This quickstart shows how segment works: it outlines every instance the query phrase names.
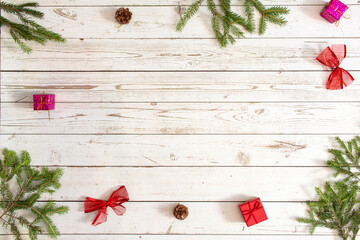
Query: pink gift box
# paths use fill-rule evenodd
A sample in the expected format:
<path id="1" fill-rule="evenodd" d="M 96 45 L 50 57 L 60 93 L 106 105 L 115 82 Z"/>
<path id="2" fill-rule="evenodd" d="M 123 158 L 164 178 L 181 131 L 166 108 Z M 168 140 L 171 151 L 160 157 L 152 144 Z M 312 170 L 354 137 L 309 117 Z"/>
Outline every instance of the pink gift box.
<path id="1" fill-rule="evenodd" d="M 345 4 L 338 0 L 332 0 L 322 11 L 320 14 L 321 16 L 329 22 L 332 23 L 339 21 L 345 12 L 348 8 Z"/>
<path id="2" fill-rule="evenodd" d="M 34 105 L 34 110 L 54 110 L 55 108 L 55 95 L 53 94 L 43 94 L 39 95 L 33 95 Z"/>

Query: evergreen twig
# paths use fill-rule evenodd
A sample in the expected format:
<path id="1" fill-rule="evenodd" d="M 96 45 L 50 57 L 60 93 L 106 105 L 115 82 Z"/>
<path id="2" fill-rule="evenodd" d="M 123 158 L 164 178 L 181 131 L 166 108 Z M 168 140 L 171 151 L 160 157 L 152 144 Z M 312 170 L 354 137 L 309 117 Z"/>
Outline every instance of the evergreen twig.
<path id="1" fill-rule="evenodd" d="M 34 2 L 30 2 L 22 4 L 15 4 L 9 3 L 2 1 L 0 4 L 0 9 L 7 13 L 15 16 L 21 22 L 15 22 L 4 17 L 5 16 L 0 16 L 0 26 L 5 26 L 9 28 L 9 32 L 14 41 L 18 44 L 23 51 L 29 53 L 33 50 L 24 41 L 33 41 L 39 43 L 43 45 L 49 40 L 60 42 L 64 42 L 65 40 L 60 34 L 53 32 L 38 24 L 30 18 L 42 19 L 44 15 L 42 12 L 35 9 L 34 8 L 38 7 L 38 3 Z"/>
<path id="2" fill-rule="evenodd" d="M 209 10 L 213 16 L 211 21 L 213 30 L 217 39 L 222 47 L 226 47 L 230 41 L 230 43 L 235 43 L 235 38 L 240 38 L 244 37 L 244 33 L 238 27 L 243 27 L 246 31 L 251 32 L 255 31 L 254 16 L 254 9 L 258 10 L 261 16 L 259 26 L 259 34 L 261 35 L 265 33 L 267 26 L 267 21 L 282 26 L 286 24 L 287 22 L 283 16 L 284 15 L 289 13 L 289 9 L 285 7 L 279 7 L 281 6 L 267 8 L 258 0 L 245 0 L 245 8 L 246 18 L 243 17 L 231 10 L 231 0 L 219 0 L 219 4 L 221 8 L 221 11 L 218 10 L 214 0 L 206 0 Z M 198 0 L 189 6 L 175 28 L 179 31 L 182 31 L 190 18 L 196 14 L 203 0 Z"/>
<path id="3" fill-rule="evenodd" d="M 0 210 L 0 221 L 3 227 L 8 229 L 13 233 L 14 239 L 18 240 L 22 239 L 19 228 L 20 227 L 27 229 L 30 240 L 36 240 L 38 235 L 43 233 L 43 225 L 53 239 L 60 235 L 59 231 L 52 221 L 50 217 L 55 214 L 63 214 L 68 211 L 68 207 L 62 206 L 58 207 L 51 201 L 47 202 L 45 206 L 37 206 L 36 203 L 43 193 L 52 193 L 61 187 L 59 180 L 62 174 L 62 169 L 49 170 L 48 168 L 34 168 L 30 166 L 31 161 L 30 156 L 26 151 L 22 152 L 20 159 L 15 152 L 7 149 L 2 150 L 3 160 L 0 160 L 0 176 L 1 180 L 0 189 Z M 18 187 L 10 187 L 10 184 L 14 185 L 16 181 Z"/>
<path id="4" fill-rule="evenodd" d="M 360 157 L 360 149 L 359 145 L 360 141 L 360 137 L 356 137 L 346 143 L 337 137 L 336 139 L 341 149 L 330 149 L 329 152 L 333 155 L 333 159 L 328 161 L 327 165 L 335 171 L 334 177 L 342 177 L 335 183 L 326 182 L 324 189 L 324 191 L 317 187 L 316 190 L 319 200 L 308 202 L 308 213 L 309 217 L 305 218 L 297 218 L 298 221 L 302 223 L 306 223 L 310 225 L 310 232 L 312 235 L 317 227 L 323 227 L 336 230 L 339 236 L 344 240 L 354 240 L 358 234 L 360 225 L 360 211 L 359 207 L 360 199 L 359 183 L 360 175 L 359 171 L 360 167 L 359 163 Z"/>

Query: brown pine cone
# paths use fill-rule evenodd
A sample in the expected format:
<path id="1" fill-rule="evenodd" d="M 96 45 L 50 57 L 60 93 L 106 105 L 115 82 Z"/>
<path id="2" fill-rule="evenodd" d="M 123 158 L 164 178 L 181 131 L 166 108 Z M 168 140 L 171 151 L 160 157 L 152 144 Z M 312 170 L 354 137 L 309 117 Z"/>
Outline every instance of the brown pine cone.
<path id="1" fill-rule="evenodd" d="M 187 218 L 189 214 L 188 208 L 187 207 L 183 205 L 178 203 L 179 204 L 175 207 L 173 212 L 175 217 L 180 220 L 183 220 Z"/>
<path id="2" fill-rule="evenodd" d="M 128 24 L 130 21 L 132 17 L 132 13 L 130 12 L 128 8 L 121 8 L 117 10 L 115 16 L 116 20 L 121 24 Z"/>

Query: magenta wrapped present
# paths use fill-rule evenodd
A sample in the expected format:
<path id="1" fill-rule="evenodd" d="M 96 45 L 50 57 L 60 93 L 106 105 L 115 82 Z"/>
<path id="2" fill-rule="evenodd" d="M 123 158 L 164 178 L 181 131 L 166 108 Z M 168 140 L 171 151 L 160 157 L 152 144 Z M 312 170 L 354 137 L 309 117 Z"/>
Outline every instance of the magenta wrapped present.
<path id="1" fill-rule="evenodd" d="M 53 94 L 43 94 L 39 95 L 33 95 L 34 105 L 34 110 L 54 110 L 55 108 L 55 95 Z"/>
<path id="2" fill-rule="evenodd" d="M 340 20 L 343 15 L 348 8 L 348 6 L 338 0 L 332 0 L 322 11 L 320 15 L 325 19 L 331 23 L 334 23 Z"/>

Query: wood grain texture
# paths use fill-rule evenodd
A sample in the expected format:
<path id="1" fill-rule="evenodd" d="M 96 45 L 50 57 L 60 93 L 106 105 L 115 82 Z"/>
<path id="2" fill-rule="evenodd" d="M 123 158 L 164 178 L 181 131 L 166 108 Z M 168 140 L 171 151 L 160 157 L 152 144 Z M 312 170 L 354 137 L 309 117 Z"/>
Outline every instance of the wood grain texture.
<path id="1" fill-rule="evenodd" d="M 1 72 L 1 94 L 2 102 L 17 102 L 28 103 L 33 101 L 32 94 L 45 92 L 56 94 L 56 102 L 94 102 L 204 102 L 219 102 L 249 101 L 253 102 L 276 101 L 358 101 L 358 96 L 360 92 L 360 84 L 357 80 L 349 87 L 341 91 L 330 91 L 326 89 L 326 83 L 330 73 L 321 71 L 311 72 L 298 72 L 179 72 L 103 72 L 99 73 L 77 72 L 66 72 L 62 73 L 50 72 Z M 351 72 L 355 79 L 360 79 L 360 72 Z"/>
<path id="2" fill-rule="evenodd" d="M 245 238 L 248 240 L 272 240 L 276 238 L 278 240 L 287 240 L 291 238 L 293 240 L 338 240 L 338 238 L 332 235 L 303 235 L 303 236 L 288 234 L 290 235 L 279 235 L 275 234 L 271 235 L 262 235 L 258 236 L 250 235 L 197 235 L 167 235 L 169 234 L 161 235 L 128 235 L 117 235 L 116 238 L 118 240 L 140 240 L 138 239 L 147 240 L 202 240 L 206 238 L 208 240 L 242 240 Z M 60 240 L 109 240 L 114 239 L 114 235 L 108 235 L 104 234 L 98 235 L 62 235 Z M 9 240 L 12 239 L 8 236 L 0 235 L 0 240 Z M 48 240 L 49 236 L 39 236 L 38 240 Z"/>
<path id="3" fill-rule="evenodd" d="M 31 103 L 2 103 L 2 117 L 1 134 L 8 134 L 141 134 L 305 134 L 309 133 L 316 134 L 354 134 L 360 132 L 360 119 L 359 112 L 354 110 L 360 107 L 359 102 L 337 103 L 330 102 L 326 103 L 312 102 L 314 103 L 229 103 L 225 105 L 220 103 L 114 103 L 110 104 L 100 103 L 90 103 L 86 104 L 76 103 L 57 103 L 55 111 L 51 111 L 51 121 L 48 120 L 48 111 L 34 111 Z"/>
<path id="4" fill-rule="evenodd" d="M 32 165 L 80 166 L 210 166 L 214 167 L 229 166 L 239 167 L 248 166 L 325 166 L 330 156 L 326 149 L 338 147 L 333 136 L 313 136 L 309 135 L 299 136 L 293 135 L 287 136 L 277 135 L 273 136 L 259 135 L 236 135 L 232 136 L 226 135 L 200 135 L 196 136 L 176 135 L 144 135 L 127 136 L 123 135 L 100 135 L 51 135 L 47 136 L 35 135 L 0 135 L 2 145 L 10 149 L 27 149 L 32 157 Z M 340 136 L 344 139 L 350 139 L 350 136 Z"/>
<path id="5" fill-rule="evenodd" d="M 204 70 L 208 71 L 213 70 L 224 71 L 228 70 L 245 71 L 274 71 L 325 70 L 324 66 L 317 62 L 315 58 L 334 40 L 328 39 L 284 39 L 280 40 L 258 39 L 243 39 L 236 44 L 225 49 L 219 48 L 215 39 L 134 39 L 130 41 L 126 39 L 104 39 L 98 40 L 94 39 L 82 40 L 69 39 L 65 44 L 49 42 L 46 47 L 34 45 L 34 52 L 30 55 L 25 55 L 11 39 L 3 39 L 1 55 L 3 71 L 13 70 L 18 71 L 25 70 L 62 71 L 96 71 L 139 71 L 143 70 L 154 71 L 169 71 L 174 70 L 189 71 Z M 360 70 L 359 60 L 360 56 L 360 42 L 356 39 L 341 40 L 347 45 L 348 55 L 341 66 L 349 71 L 354 70 Z M 219 62 L 213 59 L 220 59 Z"/>
<path id="6" fill-rule="evenodd" d="M 164 6 L 173 5 L 188 5 L 192 4 L 195 0 L 169 0 L 165 1 L 161 0 L 122 0 L 119 4 L 119 1 L 115 0 L 102 0 L 100 4 L 98 0 L 38 0 L 39 3 L 44 6 L 48 5 L 51 6 L 55 5 L 64 6 L 73 6 L 75 7 L 80 5 L 91 6 L 97 6 L 101 5 L 110 6 L 135 6 L 154 5 L 159 6 L 166 5 Z M 277 5 L 275 4 L 282 5 L 324 5 L 327 1 L 317 0 L 293 0 L 289 1 L 277 0 L 262 0 L 262 3 L 269 5 Z M 347 0 L 347 4 L 351 4 L 354 5 L 359 4 L 357 0 Z M 26 0 L 13 0 L 17 3 L 22 3 L 26 2 Z M 233 1 L 234 4 L 243 4 L 243 1 Z"/>
<path id="7" fill-rule="evenodd" d="M 185 7 L 179 9 L 179 6 L 160 7 L 156 6 L 152 7 L 132 7 L 133 17 L 131 23 L 120 28 L 114 17 L 114 15 L 118 7 L 66 7 L 40 8 L 45 14 L 46 18 L 40 23 L 63 35 L 67 39 L 81 38 L 90 39 L 112 38 L 119 39 L 125 38 L 129 39 L 160 38 L 216 38 L 211 27 L 211 14 L 206 6 L 201 7 L 199 11 L 191 20 L 182 33 L 176 32 L 176 26 L 180 18 L 179 13 L 185 12 Z M 287 38 L 313 38 L 317 37 L 328 38 L 349 38 L 360 37 L 360 29 L 358 23 L 360 20 L 360 8 L 356 7 L 351 8 L 346 12 L 353 17 L 347 20 L 343 20 L 339 27 L 330 24 L 319 15 L 324 6 L 294 6 L 290 7 L 291 15 L 287 16 L 288 24 L 284 27 L 272 24 L 268 24 L 268 29 L 263 36 L 259 36 L 256 31 L 254 34 L 245 33 L 246 38 Z M 244 7 L 233 7 L 233 10 L 245 16 Z M 3 31 L 2 38 L 11 38 L 9 31 Z M 261 17 L 258 13 L 255 20 L 257 25 Z M 240 40 L 236 45 L 242 45 Z M 306 31 L 299 31 L 299 29 L 306 29 Z M 5 12 L 3 15 L 7 16 Z"/>
<path id="8" fill-rule="evenodd" d="M 181 34 L 175 31 L 175 26 L 184 10 L 194 0 L 102 0 L 38 0 L 45 15 L 44 25 L 66 37 L 68 41 L 64 44 L 50 43 L 45 46 L 33 45 L 35 51 L 30 56 L 23 53 L 4 30 L 1 37 L 1 146 L 17 150 L 28 149 L 36 166 L 63 167 L 62 189 L 53 196 L 43 196 L 42 201 L 52 199 L 71 208 L 70 214 L 54 218 L 63 235 L 60 240 L 204 240 L 332 240 L 339 239 L 328 229 L 319 229 L 311 237 L 306 226 L 295 221 L 296 217 L 306 215 L 305 201 L 315 199 L 314 187 L 321 186 L 333 173 L 324 164 L 330 157 L 327 149 L 336 147 L 334 136 L 340 134 L 344 140 L 360 133 L 358 81 L 342 91 L 327 91 L 324 86 L 331 71 L 314 60 L 324 48 L 334 43 L 346 43 L 349 53 L 341 66 L 350 71 L 357 80 L 360 76 L 360 28 L 360 1 L 349 0 L 351 19 L 342 21 L 338 29 L 318 16 L 327 1 L 317 0 L 261 0 L 267 5 L 288 5 L 291 10 L 288 26 L 282 28 L 271 25 L 264 36 L 250 35 L 226 49 L 220 49 L 211 31 L 208 11 L 204 5 Z M 124 204 L 128 210 L 124 217 L 117 217 L 110 208 L 108 222 L 95 228 L 90 224 L 97 213 L 83 214 L 83 201 L 87 196 L 106 200 L 119 185 L 126 185 L 131 201 Z M 238 209 L 238 204 L 257 196 L 263 200 L 270 220 L 247 229 Z M 51 112 L 51 122 L 46 112 L 37 112 L 32 110 L 32 94 L 44 92 L 56 93 L 56 110 Z M 126 6 L 134 13 L 132 23 L 119 29 L 112 16 L 119 5 Z M 172 215 L 172 209 L 180 201 L 190 208 L 190 217 L 184 221 L 177 221 Z M 243 1 L 234 1 L 237 11 L 243 12 Z M 8 233 L 0 232 L 0 240 L 12 239 Z M 17 0 L 13 3 L 27 2 L 27 0 Z"/>
<path id="9" fill-rule="evenodd" d="M 70 207 L 71 215 L 54 216 L 54 221 L 59 228 L 62 234 L 72 234 L 75 232 L 78 234 L 100 234 L 104 233 L 111 234 L 166 234 L 170 235 L 187 234 L 230 234 L 247 235 L 252 234 L 256 235 L 265 234 L 277 235 L 290 234 L 294 235 L 303 234 L 307 234 L 308 229 L 304 224 L 296 223 L 295 217 L 305 215 L 305 205 L 302 203 L 270 203 L 264 202 L 264 207 L 270 220 L 265 221 L 258 225 L 250 228 L 246 227 L 243 219 L 238 207 L 239 202 L 223 203 L 205 203 L 183 202 L 189 209 L 190 215 L 185 221 L 180 221 L 175 218 L 172 213 L 173 208 L 176 206 L 177 202 L 149 202 L 145 203 L 137 202 L 131 202 L 123 203 L 127 210 L 124 216 L 117 216 L 109 207 L 108 212 L 108 222 L 94 228 L 91 224 L 97 213 L 96 212 L 85 214 L 83 212 L 83 202 L 76 203 L 64 203 Z M 333 232 L 326 229 L 319 229 L 315 234 L 329 234 Z M 203 239 L 207 238 L 207 236 L 203 236 Z"/>
<path id="10" fill-rule="evenodd" d="M 83 200 L 87 196 L 106 198 L 121 185 L 125 185 L 128 191 L 132 201 L 175 201 L 179 202 L 186 201 L 244 201 L 259 196 L 264 201 L 305 201 L 316 198 L 314 187 L 324 185 L 324 179 L 328 179 L 334 172 L 325 167 L 65 167 L 62 179 L 62 187 L 51 198 L 58 201 L 76 201 Z M 42 200 L 49 199 L 45 195 Z M 105 162 L 106 158 L 100 159 Z M 74 163 L 78 160 L 73 158 Z M 286 178 L 286 184 L 283 183 Z M 269 176 L 272 176 L 270 181 Z"/>

